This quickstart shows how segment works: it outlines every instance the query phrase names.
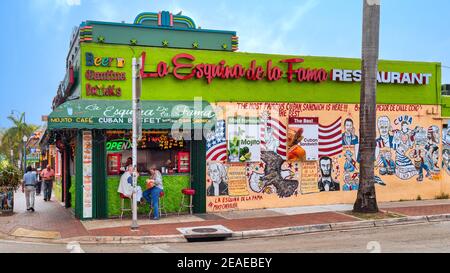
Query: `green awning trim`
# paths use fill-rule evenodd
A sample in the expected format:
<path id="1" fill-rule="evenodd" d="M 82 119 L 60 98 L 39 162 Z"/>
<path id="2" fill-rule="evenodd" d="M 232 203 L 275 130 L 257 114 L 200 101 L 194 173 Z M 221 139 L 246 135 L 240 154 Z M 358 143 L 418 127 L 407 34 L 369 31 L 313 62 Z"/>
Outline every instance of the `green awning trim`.
<path id="1" fill-rule="evenodd" d="M 48 129 L 98 129 L 117 130 L 132 129 L 132 101 L 75 100 L 66 102 L 58 107 L 49 115 L 48 122 Z M 178 128 L 188 128 L 197 129 L 197 126 L 211 121 L 215 119 L 215 113 L 213 108 L 208 102 L 202 101 L 141 101 L 143 129 L 171 129 L 174 124 Z"/>

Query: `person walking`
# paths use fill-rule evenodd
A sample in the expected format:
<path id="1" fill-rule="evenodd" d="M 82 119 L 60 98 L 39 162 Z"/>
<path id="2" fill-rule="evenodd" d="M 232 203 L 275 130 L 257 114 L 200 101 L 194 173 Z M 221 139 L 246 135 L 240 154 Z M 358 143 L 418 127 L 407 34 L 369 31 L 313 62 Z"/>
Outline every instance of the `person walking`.
<path id="1" fill-rule="evenodd" d="M 35 211 L 34 206 L 35 202 L 36 186 L 37 179 L 36 178 L 36 173 L 34 172 L 33 171 L 31 166 L 27 166 L 26 172 L 23 177 L 22 192 L 26 193 L 25 194 L 27 210 L 28 211 L 34 212 Z"/>
<path id="2" fill-rule="evenodd" d="M 156 166 L 152 166 L 150 170 L 150 172 L 151 178 L 147 180 L 147 186 L 148 190 L 144 191 L 143 196 L 147 202 L 153 206 L 154 210 L 154 216 L 153 220 L 158 220 L 160 219 L 159 208 L 159 201 L 160 195 L 163 190 L 163 183 L 161 171 L 157 170 Z"/>
<path id="3" fill-rule="evenodd" d="M 42 179 L 44 183 L 44 201 L 46 201 L 46 202 L 51 200 L 52 192 L 53 182 L 55 175 L 55 174 L 52 168 L 51 169 L 51 165 L 47 165 L 47 168 L 42 171 L 41 174 Z"/>
<path id="4" fill-rule="evenodd" d="M 36 171 L 37 176 L 36 191 L 36 196 L 40 196 L 41 194 L 42 185 L 41 174 L 41 168 L 38 168 Z"/>

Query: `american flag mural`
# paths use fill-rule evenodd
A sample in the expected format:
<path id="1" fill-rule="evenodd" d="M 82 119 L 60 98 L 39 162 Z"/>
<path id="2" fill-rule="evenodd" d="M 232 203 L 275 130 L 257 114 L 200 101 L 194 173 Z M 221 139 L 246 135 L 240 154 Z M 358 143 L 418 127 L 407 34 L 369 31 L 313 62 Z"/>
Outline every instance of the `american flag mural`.
<path id="1" fill-rule="evenodd" d="M 343 150 L 342 139 L 342 132 L 341 128 L 342 124 L 342 119 L 341 117 L 331 124 L 326 126 L 319 124 L 319 157 L 326 157 L 326 156 L 330 157 L 335 156 L 341 154 Z"/>
<path id="2" fill-rule="evenodd" d="M 261 150 L 266 151 L 267 151 L 267 149 L 265 139 L 265 133 L 267 128 L 272 128 L 272 132 L 274 136 L 278 141 L 279 139 L 279 144 L 280 144 L 277 150 L 277 153 L 284 159 L 286 159 L 287 155 L 287 126 L 280 121 L 280 120 L 270 117 L 269 117 L 267 121 L 267 123 L 263 123 L 261 126 L 261 133 L 260 137 L 261 141 Z"/>
<path id="3" fill-rule="evenodd" d="M 226 125 L 224 120 L 217 121 L 215 131 L 211 135 L 207 137 L 206 142 L 207 140 L 207 146 L 206 161 L 225 161 L 227 158 L 227 153 L 226 130 Z"/>

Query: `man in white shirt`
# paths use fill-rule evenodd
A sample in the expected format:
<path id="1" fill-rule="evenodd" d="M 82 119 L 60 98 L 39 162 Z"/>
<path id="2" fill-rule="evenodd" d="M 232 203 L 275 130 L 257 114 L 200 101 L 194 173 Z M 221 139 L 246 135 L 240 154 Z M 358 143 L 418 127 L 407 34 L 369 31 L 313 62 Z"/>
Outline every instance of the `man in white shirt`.
<path id="1" fill-rule="evenodd" d="M 127 171 L 121 176 L 119 185 L 118 192 L 129 198 L 131 198 L 133 194 L 133 168 L 132 166 L 128 166 Z M 136 196 L 139 203 L 142 198 L 142 188 L 139 186 L 137 186 L 137 189 Z"/>

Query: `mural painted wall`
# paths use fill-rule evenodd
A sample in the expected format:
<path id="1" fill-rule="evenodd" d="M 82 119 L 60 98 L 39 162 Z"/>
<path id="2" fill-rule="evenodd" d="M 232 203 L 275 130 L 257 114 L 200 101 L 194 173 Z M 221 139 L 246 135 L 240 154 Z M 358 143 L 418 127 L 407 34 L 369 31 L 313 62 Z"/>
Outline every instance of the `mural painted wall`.
<path id="1" fill-rule="evenodd" d="M 264 103 L 248 103 L 215 103 L 218 120 L 216 130 L 207 137 L 207 211 L 212 212 L 245 209 L 289 207 L 293 206 L 350 203 L 354 202 L 359 185 L 359 104 Z M 379 201 L 413 200 L 419 196 L 424 199 L 431 199 L 443 192 L 450 193 L 450 133 L 447 129 L 443 134 L 439 111 L 436 106 L 384 104 L 378 106 L 375 173 L 376 177 L 377 197 Z M 252 153 L 258 154 L 259 160 L 251 160 L 252 156 L 247 154 L 249 144 L 259 143 L 259 147 L 252 146 Z M 239 120 L 239 130 L 236 129 L 236 120 Z M 255 130 L 259 130 L 259 135 L 255 135 Z M 230 138 L 230 129 L 234 136 Z"/>

